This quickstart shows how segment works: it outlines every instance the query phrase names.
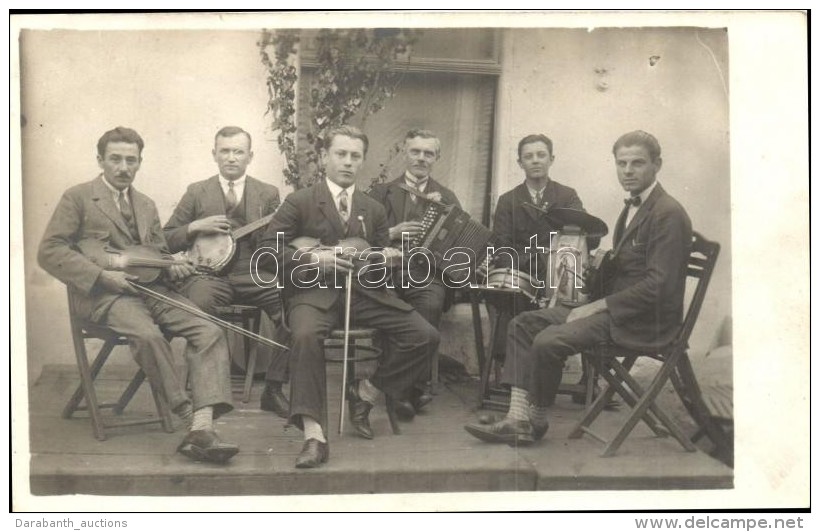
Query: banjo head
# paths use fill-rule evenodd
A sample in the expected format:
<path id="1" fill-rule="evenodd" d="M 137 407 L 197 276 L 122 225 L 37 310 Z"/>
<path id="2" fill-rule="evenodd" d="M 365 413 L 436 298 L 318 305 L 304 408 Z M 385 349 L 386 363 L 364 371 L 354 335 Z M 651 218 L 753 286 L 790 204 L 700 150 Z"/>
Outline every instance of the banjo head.
<path id="1" fill-rule="evenodd" d="M 223 268 L 229 263 L 236 249 L 236 243 L 230 234 L 210 234 L 208 235 L 201 235 L 197 237 L 189 252 L 189 258 L 197 269 L 213 271 L 217 272 Z"/>

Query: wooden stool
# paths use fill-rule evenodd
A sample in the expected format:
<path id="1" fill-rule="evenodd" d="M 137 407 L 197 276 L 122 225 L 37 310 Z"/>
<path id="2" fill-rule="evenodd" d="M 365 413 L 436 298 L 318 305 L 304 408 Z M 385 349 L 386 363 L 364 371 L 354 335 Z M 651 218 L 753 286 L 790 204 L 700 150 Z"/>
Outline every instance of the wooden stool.
<path id="1" fill-rule="evenodd" d="M 355 365 L 357 362 L 376 361 L 383 353 L 383 339 L 378 330 L 369 328 L 350 328 L 348 336 L 348 355 L 345 387 L 355 383 Z M 345 333 L 344 329 L 332 329 L 325 341 L 325 361 L 331 363 L 342 363 Z M 392 406 L 392 398 L 385 397 L 389 422 L 393 433 L 400 434 L 401 432 L 395 412 Z M 369 341 L 371 345 L 359 345 L 359 341 Z M 338 354 L 330 355 L 332 350 L 338 350 Z M 344 405 L 340 405 L 340 410 L 344 408 Z"/>
<path id="2" fill-rule="evenodd" d="M 120 415 L 147 377 L 140 367 L 116 403 L 98 403 L 94 381 L 115 347 L 128 345 L 126 338 L 119 335 L 109 328 L 77 317 L 74 310 L 75 306 L 70 289 L 68 294 L 70 323 L 75 354 L 80 375 L 80 383 L 62 411 L 62 417 L 66 419 L 71 418 L 75 412 L 84 410 L 89 412 L 95 438 L 102 441 L 106 439 L 105 429 L 159 423 L 167 433 L 174 432 L 170 410 L 163 394 L 153 383 L 149 383 L 158 414 L 158 418 L 121 422 L 112 422 L 105 419 L 102 414 L 103 409 L 110 408 L 114 414 Z M 103 339 L 103 345 L 90 365 L 85 341 L 89 339 Z M 85 397 L 85 406 L 79 405 Z"/>
<path id="3" fill-rule="evenodd" d="M 259 335 L 261 316 L 261 309 L 255 306 L 237 305 L 215 307 L 214 311 L 218 318 L 235 324 L 247 330 Z M 242 400 L 243 404 L 249 402 L 257 359 L 258 342 L 243 335 L 239 335 L 242 343 L 242 349 L 245 371 Z"/>

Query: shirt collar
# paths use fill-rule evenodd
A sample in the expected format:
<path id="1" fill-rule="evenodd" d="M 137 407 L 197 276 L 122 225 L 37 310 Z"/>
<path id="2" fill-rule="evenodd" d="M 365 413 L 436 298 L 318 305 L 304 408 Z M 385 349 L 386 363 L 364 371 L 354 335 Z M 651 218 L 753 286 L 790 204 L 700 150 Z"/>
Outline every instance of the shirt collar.
<path id="1" fill-rule="evenodd" d="M 542 194 L 542 199 L 543 197 L 543 192 L 544 192 L 546 188 L 546 183 L 540 190 L 536 190 L 532 188 L 529 184 L 526 184 L 527 188 L 531 198 L 535 198 L 538 193 L 541 192 Z"/>
<path id="2" fill-rule="evenodd" d="M 347 189 L 343 188 L 329 179 L 325 179 L 326 183 L 329 189 L 334 200 L 338 200 L 339 196 L 343 190 L 346 190 L 348 194 L 348 197 L 352 197 L 352 195 L 355 189 L 355 183 L 346 188 Z"/>
<path id="3" fill-rule="evenodd" d="M 120 192 L 124 193 L 126 200 L 130 201 L 129 197 L 130 185 L 121 191 L 112 186 L 107 180 L 103 174 L 101 177 L 103 182 L 113 195 L 116 200 L 120 194 Z"/>
<path id="4" fill-rule="evenodd" d="M 658 183 L 658 182 L 657 178 L 654 182 L 638 195 L 641 199 L 641 205 L 646 202 L 649 196 Z"/>
<path id="5" fill-rule="evenodd" d="M 229 180 L 220 174 L 219 179 L 223 189 L 227 189 L 229 186 L 229 182 L 233 182 L 235 187 L 244 187 L 246 175 L 244 173 L 240 178 L 233 180 Z"/>
<path id="6" fill-rule="evenodd" d="M 418 179 L 408 171 L 406 171 L 404 176 L 406 180 L 408 185 L 414 185 L 418 190 L 423 190 L 429 182 L 430 178 L 429 176 L 423 179 Z"/>

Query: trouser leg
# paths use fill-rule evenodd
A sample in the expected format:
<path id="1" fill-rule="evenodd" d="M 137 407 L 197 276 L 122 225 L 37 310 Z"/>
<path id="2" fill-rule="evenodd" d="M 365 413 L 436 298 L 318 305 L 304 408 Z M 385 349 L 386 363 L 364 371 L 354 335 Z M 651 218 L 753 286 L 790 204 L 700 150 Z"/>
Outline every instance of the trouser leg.
<path id="1" fill-rule="evenodd" d="M 169 304 L 151 299 L 145 301 L 155 321 L 166 330 L 187 340 L 188 346 L 185 353 L 192 391 L 194 410 L 205 406 L 213 406 L 215 418 L 233 409 L 231 396 L 230 365 L 227 341 L 221 328 L 210 322 Z M 156 287 L 155 290 L 183 304 L 191 306 L 192 302 L 175 292 L 163 287 Z"/>
<path id="2" fill-rule="evenodd" d="M 380 304 L 365 297 L 355 293 L 351 310 L 354 324 L 375 328 L 387 336 L 390 343 L 389 356 L 384 357 L 370 381 L 388 395 L 398 398 L 405 397 L 414 384 L 422 380 L 429 369 L 428 362 L 437 350 L 440 340 L 438 331 L 415 311 L 407 312 Z"/>
<path id="3" fill-rule="evenodd" d="M 290 370 L 291 379 L 290 390 L 290 423 L 302 427 L 301 416 L 309 416 L 321 424 L 325 434 L 327 434 L 326 377 L 323 343 L 332 327 L 337 324 L 337 308 L 326 311 L 304 304 L 288 309 L 288 323 L 291 331 Z"/>
<path id="4" fill-rule="evenodd" d="M 134 359 L 143 370 L 150 381 L 161 388 L 171 408 L 176 409 L 189 401 L 182 384 L 174 368 L 173 354 L 172 349 L 159 327 L 155 322 L 146 304 L 141 297 L 125 295 L 115 300 L 109 309 L 102 323 L 127 339 Z"/>

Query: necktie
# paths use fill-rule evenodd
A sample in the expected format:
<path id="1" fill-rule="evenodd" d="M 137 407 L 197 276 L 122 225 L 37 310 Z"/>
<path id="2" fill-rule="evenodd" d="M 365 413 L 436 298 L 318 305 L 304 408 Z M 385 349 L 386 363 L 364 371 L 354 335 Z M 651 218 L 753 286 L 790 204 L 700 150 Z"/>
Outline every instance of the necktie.
<path id="1" fill-rule="evenodd" d="M 348 195 L 347 191 L 343 190 L 339 196 L 339 213 L 343 221 L 346 223 L 348 222 L 350 214 L 349 215 Z"/>
<path id="2" fill-rule="evenodd" d="M 640 206 L 642 201 L 640 196 L 635 196 L 633 197 L 624 199 L 624 203 L 627 207 L 630 206 L 636 206 L 636 207 Z"/>
<path id="3" fill-rule="evenodd" d="M 133 216 L 128 202 L 123 191 L 119 191 L 117 199 L 118 206 L 121 213 L 126 222 L 130 222 Z"/>
<path id="4" fill-rule="evenodd" d="M 540 206 L 542 202 L 543 196 L 543 191 L 537 191 L 536 193 L 535 200 L 535 204 L 536 206 Z"/>
<path id="5" fill-rule="evenodd" d="M 234 187 L 234 182 L 229 180 L 228 185 L 228 192 L 226 196 L 226 210 L 229 212 L 233 210 L 237 205 L 238 201 Z"/>
<path id="6" fill-rule="evenodd" d="M 413 181 L 409 182 L 410 187 L 414 188 L 417 191 L 421 193 L 422 192 L 421 188 L 427 181 L 427 177 L 422 180 Z M 415 203 L 418 199 L 416 195 L 411 194 L 411 200 Z"/>

